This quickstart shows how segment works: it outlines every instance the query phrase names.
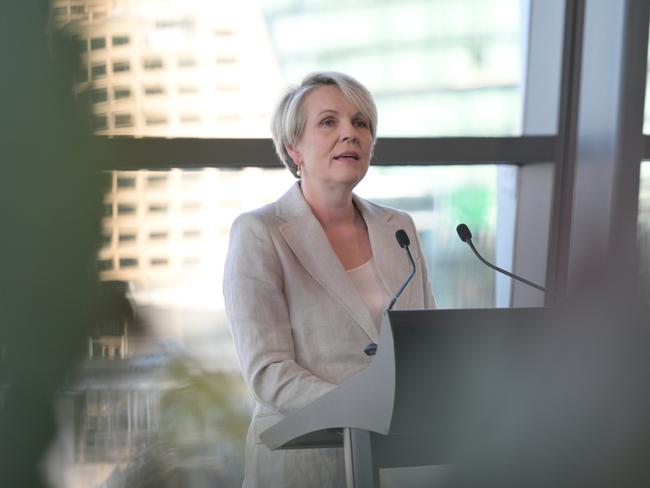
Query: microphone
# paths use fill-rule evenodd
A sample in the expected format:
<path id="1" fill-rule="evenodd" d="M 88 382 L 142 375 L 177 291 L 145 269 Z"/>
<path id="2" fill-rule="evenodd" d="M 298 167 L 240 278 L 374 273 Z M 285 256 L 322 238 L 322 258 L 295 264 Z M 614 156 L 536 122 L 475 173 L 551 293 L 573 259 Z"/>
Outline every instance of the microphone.
<path id="1" fill-rule="evenodd" d="M 493 265 L 484 259 L 478 252 L 472 242 L 472 234 L 468 227 L 464 223 L 460 223 L 456 229 L 459 237 L 462 241 L 467 243 L 479 260 L 486 265 L 491 268 L 510 277 L 534 288 L 554 296 L 556 297 L 557 293 L 507 271 L 503 269 Z"/>
<path id="2" fill-rule="evenodd" d="M 416 272 L 416 266 L 411 254 L 409 247 L 410 243 L 410 240 L 407 234 L 403 229 L 399 229 L 395 234 L 396 239 L 401 248 L 405 248 L 411 265 L 411 272 L 400 289 L 392 299 L 388 306 L 386 311 L 390 311 L 405 289 L 415 274 Z M 364 348 L 364 353 L 369 356 L 373 356 L 376 354 L 377 344 L 371 343 Z"/>
<path id="3" fill-rule="evenodd" d="M 387 311 L 391 311 L 395 303 L 401 295 L 406 287 L 409 283 L 415 274 L 416 270 L 416 266 L 413 259 L 409 248 L 410 240 L 407 234 L 403 229 L 399 229 L 395 234 L 396 239 L 398 243 L 402 248 L 406 249 L 407 254 L 411 264 L 411 272 L 402 286 L 393 298 L 388 306 Z"/>

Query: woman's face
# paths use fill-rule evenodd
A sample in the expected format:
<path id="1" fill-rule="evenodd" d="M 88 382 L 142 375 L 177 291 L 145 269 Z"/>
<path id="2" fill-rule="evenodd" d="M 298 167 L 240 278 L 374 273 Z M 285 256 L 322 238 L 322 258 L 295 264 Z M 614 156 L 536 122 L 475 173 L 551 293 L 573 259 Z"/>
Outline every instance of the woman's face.
<path id="1" fill-rule="evenodd" d="M 344 185 L 354 187 L 365 175 L 368 168 L 373 141 L 368 120 L 360 113 L 357 107 L 345 98 L 339 88 L 333 85 L 325 85 L 316 89 L 305 98 L 302 108 L 306 117 L 305 127 L 302 136 L 296 145 L 287 148 L 289 153 L 300 169 L 303 184 Z"/>

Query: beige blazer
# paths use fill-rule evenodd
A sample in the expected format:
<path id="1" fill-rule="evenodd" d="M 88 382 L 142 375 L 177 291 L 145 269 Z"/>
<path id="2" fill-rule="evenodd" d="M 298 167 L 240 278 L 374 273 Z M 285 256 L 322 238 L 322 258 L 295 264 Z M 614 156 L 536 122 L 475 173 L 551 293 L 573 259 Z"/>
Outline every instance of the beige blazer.
<path id="1" fill-rule="evenodd" d="M 297 182 L 276 202 L 237 217 L 232 227 L 224 277 L 224 291 L 226 312 L 244 377 L 257 402 L 246 442 L 246 468 L 244 486 L 248 488 L 335 487 L 346 485 L 341 449 L 319 449 L 296 451 L 271 451 L 259 441 L 259 433 L 277 422 L 286 414 L 301 408 L 333 389 L 348 377 L 364 369 L 371 361 L 362 351 L 369 342 L 378 343 L 378 327 L 332 248 L 321 226 L 303 197 Z M 399 289 L 410 271 L 410 266 L 406 253 L 396 242 L 395 232 L 402 227 L 410 237 L 412 254 L 417 266 L 416 274 L 394 308 L 435 308 L 426 266 L 412 219 L 405 213 L 377 205 L 354 196 L 354 201 L 366 222 L 374 260 L 383 284 L 391 296 Z"/>

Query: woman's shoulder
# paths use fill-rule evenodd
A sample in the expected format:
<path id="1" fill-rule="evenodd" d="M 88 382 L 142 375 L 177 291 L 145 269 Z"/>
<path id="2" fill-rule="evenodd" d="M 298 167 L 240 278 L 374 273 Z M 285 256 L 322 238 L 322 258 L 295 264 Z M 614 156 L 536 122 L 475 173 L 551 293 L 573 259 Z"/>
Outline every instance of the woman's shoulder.
<path id="1" fill-rule="evenodd" d="M 276 212 L 276 201 L 255 209 L 244 212 L 236 217 L 232 225 L 232 229 L 251 229 L 249 230 L 261 229 L 265 227 L 275 218 Z"/>

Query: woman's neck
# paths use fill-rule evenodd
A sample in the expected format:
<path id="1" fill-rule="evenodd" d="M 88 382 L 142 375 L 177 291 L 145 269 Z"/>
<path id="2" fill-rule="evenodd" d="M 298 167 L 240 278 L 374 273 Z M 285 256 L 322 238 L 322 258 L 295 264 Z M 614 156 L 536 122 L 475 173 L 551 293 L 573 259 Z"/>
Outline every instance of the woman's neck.
<path id="1" fill-rule="evenodd" d="M 352 196 L 352 187 L 346 188 L 339 186 L 327 189 L 327 190 L 315 188 L 311 185 L 301 182 L 301 190 L 314 215 L 324 228 L 335 227 L 345 225 L 353 225 L 357 220 L 357 211 L 353 203 Z"/>

